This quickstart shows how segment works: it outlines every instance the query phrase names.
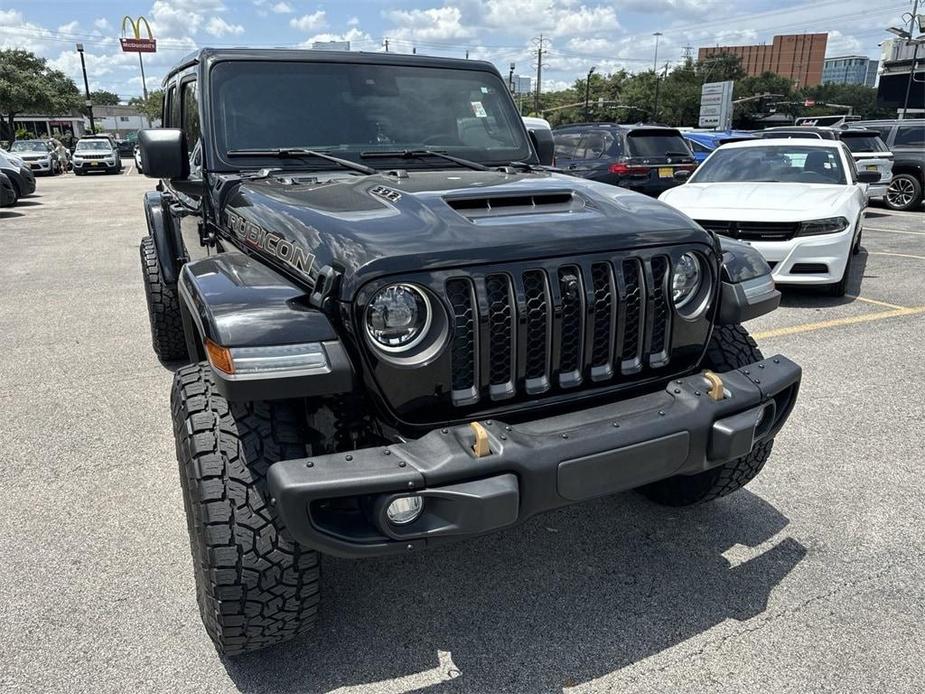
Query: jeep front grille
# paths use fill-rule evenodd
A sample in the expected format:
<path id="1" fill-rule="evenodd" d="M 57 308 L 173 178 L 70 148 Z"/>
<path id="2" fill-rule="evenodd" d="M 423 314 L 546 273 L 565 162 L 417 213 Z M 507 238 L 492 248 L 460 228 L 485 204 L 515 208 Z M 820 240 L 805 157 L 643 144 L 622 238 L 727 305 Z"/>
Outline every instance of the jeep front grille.
<path id="1" fill-rule="evenodd" d="M 480 385 L 487 382 L 490 401 L 503 401 L 519 394 L 536 395 L 555 389 L 571 389 L 588 382 L 603 383 L 637 374 L 645 369 L 660 368 L 669 364 L 672 316 L 668 292 L 670 261 L 668 255 L 655 255 L 648 259 L 634 258 L 593 262 L 584 267 L 574 264 L 530 268 L 517 273 L 503 272 L 450 277 L 445 283 L 445 294 L 451 309 L 452 400 L 455 405 L 469 405 L 479 401 Z"/>

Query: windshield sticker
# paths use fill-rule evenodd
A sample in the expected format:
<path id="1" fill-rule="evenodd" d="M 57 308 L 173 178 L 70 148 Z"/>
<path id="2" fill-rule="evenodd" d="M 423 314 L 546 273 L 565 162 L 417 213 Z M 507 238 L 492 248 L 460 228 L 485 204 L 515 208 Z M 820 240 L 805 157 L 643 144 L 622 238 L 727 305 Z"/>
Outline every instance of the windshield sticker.
<path id="1" fill-rule="evenodd" d="M 481 101 L 472 101 L 471 104 L 472 110 L 475 116 L 479 118 L 487 118 L 487 113 Z"/>

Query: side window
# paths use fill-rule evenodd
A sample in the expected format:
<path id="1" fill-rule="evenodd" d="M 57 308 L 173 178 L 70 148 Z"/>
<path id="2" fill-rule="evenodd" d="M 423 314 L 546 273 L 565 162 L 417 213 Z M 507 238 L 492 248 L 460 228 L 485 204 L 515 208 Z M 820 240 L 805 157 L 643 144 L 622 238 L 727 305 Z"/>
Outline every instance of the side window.
<path id="1" fill-rule="evenodd" d="M 709 153 L 713 151 L 696 141 L 692 140 L 687 140 L 687 144 L 691 147 L 692 151 L 696 153 Z"/>
<path id="2" fill-rule="evenodd" d="M 576 158 L 581 159 L 593 159 L 600 158 L 609 149 L 613 142 L 613 137 L 606 133 L 599 131 L 592 131 L 583 137 L 578 147 Z"/>
<path id="3" fill-rule="evenodd" d="M 894 145 L 898 146 L 917 147 L 921 147 L 925 146 L 925 127 L 913 125 L 900 125 L 897 129 L 895 137 Z"/>
<path id="4" fill-rule="evenodd" d="M 195 147 L 200 135 L 200 125 L 196 84 L 196 80 L 185 82 L 182 86 L 182 125 L 179 126 L 184 130 L 186 135 L 188 144 L 191 149 Z"/>
<path id="5" fill-rule="evenodd" d="M 180 99 L 178 98 L 176 86 L 171 86 L 168 91 L 168 117 L 164 126 L 173 128 L 180 127 Z"/>
<path id="6" fill-rule="evenodd" d="M 558 158 L 569 159 L 574 159 L 581 137 L 580 133 L 570 133 L 558 133 L 554 135 L 555 143 L 555 153 Z"/>
<path id="7" fill-rule="evenodd" d="M 847 146 L 841 142 L 840 146 L 843 155 L 848 163 L 848 176 L 851 183 L 858 183 L 857 172 L 857 168 L 855 160 Z"/>

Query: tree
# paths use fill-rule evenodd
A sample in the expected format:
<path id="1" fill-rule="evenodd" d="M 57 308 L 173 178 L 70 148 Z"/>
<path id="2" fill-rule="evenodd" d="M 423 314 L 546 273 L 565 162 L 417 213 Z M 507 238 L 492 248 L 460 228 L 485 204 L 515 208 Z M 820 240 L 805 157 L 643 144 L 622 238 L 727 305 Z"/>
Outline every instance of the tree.
<path id="1" fill-rule="evenodd" d="M 48 67 L 45 59 L 36 56 L 31 52 L 19 49 L 0 50 L 0 123 L 9 139 L 15 139 L 16 133 L 14 119 L 17 114 L 28 112 L 47 113 L 53 115 L 64 114 L 77 107 L 80 103 L 79 92 L 73 81 L 61 72 Z"/>
<path id="2" fill-rule="evenodd" d="M 116 105 L 120 104 L 120 97 L 115 93 L 104 90 L 98 90 L 90 92 L 90 99 L 94 106 L 101 105 L 99 106 Z"/>
<path id="3" fill-rule="evenodd" d="M 134 106 L 152 122 L 161 118 L 162 108 L 164 95 L 163 90 L 154 90 L 149 92 L 147 100 L 141 97 L 134 97 L 129 100 L 128 104 Z"/>

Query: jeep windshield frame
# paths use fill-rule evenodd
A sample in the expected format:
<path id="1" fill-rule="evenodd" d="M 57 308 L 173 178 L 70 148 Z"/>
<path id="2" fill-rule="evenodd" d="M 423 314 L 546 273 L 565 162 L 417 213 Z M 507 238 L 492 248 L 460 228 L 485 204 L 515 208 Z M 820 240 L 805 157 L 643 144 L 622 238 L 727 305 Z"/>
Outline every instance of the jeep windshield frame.
<path id="1" fill-rule="evenodd" d="M 287 161 L 259 155 L 241 157 L 242 150 L 309 149 L 360 164 L 364 154 L 432 149 L 490 167 L 504 165 L 514 161 L 537 162 L 522 120 L 504 82 L 494 69 L 473 61 L 467 66 L 412 58 L 404 62 L 376 57 L 365 61 L 349 54 L 343 60 L 282 58 L 274 60 L 249 59 L 217 60 L 209 71 L 209 136 L 218 169 L 257 169 L 269 166 L 307 170 L 331 169 L 321 160 L 314 164 L 298 157 Z M 361 162 L 383 170 L 395 168 L 429 170 L 460 167 L 438 157 L 377 156 Z"/>

